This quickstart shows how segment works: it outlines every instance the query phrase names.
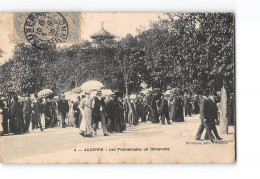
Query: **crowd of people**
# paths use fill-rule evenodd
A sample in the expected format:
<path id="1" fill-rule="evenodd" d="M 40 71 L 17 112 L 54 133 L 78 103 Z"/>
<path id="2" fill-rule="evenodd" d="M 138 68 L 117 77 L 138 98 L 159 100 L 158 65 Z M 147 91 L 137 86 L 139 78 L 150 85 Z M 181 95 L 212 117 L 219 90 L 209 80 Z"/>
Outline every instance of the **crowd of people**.
<path id="1" fill-rule="evenodd" d="M 20 134 L 27 133 L 31 131 L 36 132 L 36 128 L 42 131 L 46 129 L 60 126 L 64 128 L 68 127 L 75 127 L 80 129 L 80 134 L 85 137 L 92 137 L 96 135 L 100 122 L 104 137 L 108 136 L 112 133 L 116 132 L 121 133 L 126 130 L 126 125 L 137 125 L 141 122 L 145 122 L 149 121 L 153 123 L 157 123 L 161 122 L 162 125 L 169 125 L 173 122 L 184 122 L 184 116 L 190 116 L 201 113 L 201 109 L 205 96 L 190 93 L 165 95 L 157 92 L 148 94 L 137 93 L 135 99 L 130 96 L 126 96 L 121 92 L 117 91 L 107 96 L 103 96 L 101 90 L 97 90 L 95 97 L 91 97 L 90 92 L 85 92 L 84 95 L 79 95 L 76 100 L 71 100 L 65 99 L 64 93 L 58 98 L 53 98 L 53 94 L 44 98 L 39 98 L 36 94 L 32 95 L 27 94 L 22 97 L 18 97 L 14 94 L 9 98 L 2 97 L 0 101 L 0 107 L 3 118 L 2 121 L 3 135 L 16 134 Z M 217 139 L 220 138 L 216 132 L 216 128 L 212 124 L 212 120 L 218 120 L 218 114 L 215 115 L 215 112 L 205 112 L 212 114 L 210 125 L 206 122 L 202 121 L 200 128 L 196 137 L 198 141 L 205 127 L 208 135 L 203 138 L 213 140 L 213 136 L 208 132 L 213 131 Z M 221 99 L 215 95 L 213 102 L 215 104 Z"/>

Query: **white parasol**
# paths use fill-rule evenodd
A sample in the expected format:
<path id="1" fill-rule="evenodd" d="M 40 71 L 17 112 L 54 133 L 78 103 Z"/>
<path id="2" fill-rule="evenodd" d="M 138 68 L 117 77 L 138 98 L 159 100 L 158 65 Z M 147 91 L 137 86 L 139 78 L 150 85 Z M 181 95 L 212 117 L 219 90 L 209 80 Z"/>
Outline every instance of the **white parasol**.
<path id="1" fill-rule="evenodd" d="M 81 87 L 77 87 L 73 89 L 70 91 L 73 93 L 81 93 L 82 91 Z"/>
<path id="2" fill-rule="evenodd" d="M 132 94 L 128 97 L 131 99 L 136 99 L 137 97 L 137 95 L 136 94 Z"/>
<path id="3" fill-rule="evenodd" d="M 38 92 L 38 97 L 40 98 L 44 98 L 54 93 L 53 92 L 51 89 L 43 89 L 45 90 L 40 90 L 42 91 Z"/>
<path id="4" fill-rule="evenodd" d="M 101 82 L 93 80 L 89 81 L 88 81 L 82 84 L 81 86 L 81 90 L 85 91 L 89 91 L 98 90 L 104 87 L 104 86 Z"/>
<path id="5" fill-rule="evenodd" d="M 74 101 L 74 102 L 78 100 L 77 99 L 78 94 L 73 93 L 69 91 L 70 92 L 66 92 L 64 93 L 66 101 L 67 100 Z"/>
<path id="6" fill-rule="evenodd" d="M 95 95 L 96 97 L 97 91 L 92 91 L 90 94 L 90 98 L 93 98 Z"/>

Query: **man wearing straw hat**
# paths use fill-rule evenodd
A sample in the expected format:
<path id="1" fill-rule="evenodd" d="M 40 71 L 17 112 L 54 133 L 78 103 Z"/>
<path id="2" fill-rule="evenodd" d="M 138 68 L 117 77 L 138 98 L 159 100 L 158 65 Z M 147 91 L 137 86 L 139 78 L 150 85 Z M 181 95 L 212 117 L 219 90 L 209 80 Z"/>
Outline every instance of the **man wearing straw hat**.
<path id="1" fill-rule="evenodd" d="M 106 123 L 105 116 L 105 100 L 106 99 L 102 98 L 102 94 L 101 90 L 98 90 L 96 96 L 94 98 L 94 103 L 93 114 L 94 130 L 96 134 L 96 129 L 97 131 L 99 121 L 101 121 L 103 132 L 104 136 L 108 136 Z"/>

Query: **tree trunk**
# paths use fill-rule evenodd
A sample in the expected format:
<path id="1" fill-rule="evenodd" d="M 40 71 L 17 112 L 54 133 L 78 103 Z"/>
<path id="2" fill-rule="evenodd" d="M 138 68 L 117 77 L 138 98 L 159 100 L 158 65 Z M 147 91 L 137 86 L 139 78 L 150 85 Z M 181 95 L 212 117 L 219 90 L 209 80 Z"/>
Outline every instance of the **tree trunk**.
<path id="1" fill-rule="evenodd" d="M 223 88 L 221 90 L 221 96 L 220 113 L 220 129 L 222 134 L 228 134 L 228 110 L 227 97 L 227 93 L 225 88 L 223 85 Z"/>

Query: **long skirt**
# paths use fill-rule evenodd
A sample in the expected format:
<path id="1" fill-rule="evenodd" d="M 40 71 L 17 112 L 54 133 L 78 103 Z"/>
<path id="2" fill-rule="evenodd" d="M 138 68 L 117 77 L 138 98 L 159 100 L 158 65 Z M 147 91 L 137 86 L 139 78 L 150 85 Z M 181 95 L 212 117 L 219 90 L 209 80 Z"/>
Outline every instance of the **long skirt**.
<path id="1" fill-rule="evenodd" d="M 66 122 L 67 120 L 67 124 L 69 127 L 73 127 L 74 123 L 74 117 L 73 112 L 70 108 L 68 115 L 65 117 L 67 117 Z"/>
<path id="2" fill-rule="evenodd" d="M 3 125 L 4 127 L 3 120 L 3 116 L 4 115 L 0 114 L 0 124 L 3 124 L 1 125 L 0 126 L 0 132 L 3 131 L 5 130 L 2 128 L 4 128 Z"/>
<path id="3" fill-rule="evenodd" d="M 41 115 L 42 114 L 32 114 L 32 130 L 33 130 L 39 126 L 42 131 Z"/>
<path id="4" fill-rule="evenodd" d="M 134 114 L 132 110 L 129 110 L 128 114 L 128 118 L 129 126 L 134 125 Z"/>
<path id="5" fill-rule="evenodd" d="M 184 122 L 183 108 L 180 106 L 181 107 L 176 107 L 173 105 L 171 105 L 170 114 L 170 120 L 172 120 L 174 122 Z"/>
<path id="6" fill-rule="evenodd" d="M 199 114 L 199 106 L 198 102 L 194 102 L 194 105 L 193 103 L 194 108 L 193 113 L 195 114 Z"/>
<path id="7" fill-rule="evenodd" d="M 80 126 L 80 130 L 84 132 L 86 133 L 84 134 L 89 134 L 93 133 L 93 130 L 91 125 L 92 121 L 92 112 L 90 108 L 84 108 L 84 112 L 85 114 L 84 118 L 82 115 L 82 118 Z"/>
<path id="8" fill-rule="evenodd" d="M 184 118 L 183 109 L 182 107 L 175 107 L 174 111 L 175 110 L 174 116 L 173 114 L 173 120 L 172 118 L 173 122 L 184 122 Z"/>
<path id="9" fill-rule="evenodd" d="M 170 108 L 170 120 L 174 121 L 175 119 L 175 113 L 176 113 L 174 105 L 171 105 Z"/>
<path id="10" fill-rule="evenodd" d="M 154 123 L 159 123 L 160 122 L 159 119 L 159 115 L 157 109 L 152 108 L 151 111 L 151 122 Z"/>
<path id="11" fill-rule="evenodd" d="M 41 123 L 43 126 L 46 126 L 45 121 L 45 114 L 43 112 L 40 117 Z"/>

